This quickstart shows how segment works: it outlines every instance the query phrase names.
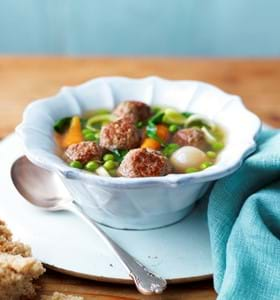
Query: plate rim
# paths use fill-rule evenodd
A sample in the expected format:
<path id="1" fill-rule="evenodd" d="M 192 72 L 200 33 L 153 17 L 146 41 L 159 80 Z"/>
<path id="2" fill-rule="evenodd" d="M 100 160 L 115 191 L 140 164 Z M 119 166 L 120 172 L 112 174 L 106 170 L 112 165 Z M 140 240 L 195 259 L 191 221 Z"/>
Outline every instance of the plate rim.
<path id="1" fill-rule="evenodd" d="M 116 278 L 101 276 L 91 275 L 74 271 L 73 271 L 58 267 L 54 265 L 49 264 L 42 262 L 44 266 L 51 270 L 67 275 L 73 276 L 78 278 L 92 280 L 100 282 L 108 283 L 112 283 L 128 285 L 134 285 L 134 283 L 132 279 L 126 279 Z M 210 279 L 214 278 L 212 273 L 204 275 L 188 277 L 184 277 L 172 279 L 166 279 L 167 283 L 170 284 L 178 284 L 192 282 L 196 282 Z"/>

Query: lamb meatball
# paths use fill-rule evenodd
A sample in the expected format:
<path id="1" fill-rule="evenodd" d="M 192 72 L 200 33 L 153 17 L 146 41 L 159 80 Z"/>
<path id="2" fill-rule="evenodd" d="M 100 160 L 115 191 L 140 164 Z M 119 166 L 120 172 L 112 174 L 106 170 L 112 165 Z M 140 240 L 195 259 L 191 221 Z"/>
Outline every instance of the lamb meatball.
<path id="1" fill-rule="evenodd" d="M 176 132 L 172 138 L 172 142 L 177 144 L 181 146 L 192 146 L 198 148 L 202 150 L 206 149 L 207 145 L 207 144 L 204 133 L 199 129 L 193 128 L 185 128 L 187 129 L 182 129 Z"/>
<path id="2" fill-rule="evenodd" d="M 140 135 L 135 125 L 131 119 L 127 117 L 116 120 L 102 127 L 100 134 L 100 145 L 104 148 L 110 150 L 120 149 L 120 150 L 136 148 L 138 147 L 141 141 Z"/>
<path id="3" fill-rule="evenodd" d="M 117 106 L 113 112 L 113 114 L 119 117 L 129 117 L 134 121 L 132 122 L 145 121 L 151 116 L 151 111 L 150 107 L 146 104 L 142 102 L 138 101 L 125 101 L 123 102 L 122 102 Z"/>
<path id="4" fill-rule="evenodd" d="M 118 174 L 124 177 L 142 177 L 159 176 L 163 176 L 171 172 L 171 168 L 168 159 L 159 152 L 142 148 L 137 148 L 139 149 L 134 149 L 129 151 L 124 158 L 120 165 L 118 169 Z"/>
<path id="5" fill-rule="evenodd" d="M 99 145 L 94 142 L 89 141 L 80 142 L 80 143 L 69 145 L 64 154 L 65 157 L 67 161 L 78 161 L 84 164 L 91 160 L 101 160 L 104 150 Z"/>

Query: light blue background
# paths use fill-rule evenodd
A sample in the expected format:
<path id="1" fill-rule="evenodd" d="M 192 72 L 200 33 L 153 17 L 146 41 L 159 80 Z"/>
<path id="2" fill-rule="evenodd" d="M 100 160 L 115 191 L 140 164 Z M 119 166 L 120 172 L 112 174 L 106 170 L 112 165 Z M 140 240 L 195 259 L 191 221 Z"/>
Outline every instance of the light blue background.
<path id="1" fill-rule="evenodd" d="M 207 56 L 278 56 L 280 52 L 280 0 L 0 0 L 0 53 L 7 54 L 26 54 L 119 55 L 184 55 Z"/>

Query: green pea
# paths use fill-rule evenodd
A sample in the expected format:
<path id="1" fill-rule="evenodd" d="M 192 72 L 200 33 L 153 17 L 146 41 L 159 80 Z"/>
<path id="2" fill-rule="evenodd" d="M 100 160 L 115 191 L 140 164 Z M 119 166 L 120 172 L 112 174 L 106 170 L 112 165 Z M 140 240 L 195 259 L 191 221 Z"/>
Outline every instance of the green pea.
<path id="1" fill-rule="evenodd" d="M 82 163 L 78 161 L 72 161 L 68 164 L 72 167 L 75 168 L 82 169 L 83 167 Z"/>
<path id="2" fill-rule="evenodd" d="M 222 150 L 224 148 L 224 144 L 221 142 L 216 142 L 211 145 L 213 150 L 216 151 Z"/>
<path id="3" fill-rule="evenodd" d="M 112 170 L 108 170 L 109 174 L 113 177 L 116 177 L 117 175 L 117 170 L 115 169 L 110 169 Z"/>
<path id="4" fill-rule="evenodd" d="M 114 161 L 114 155 L 112 154 L 106 154 L 103 156 L 103 160 L 105 161 L 109 161 L 110 160 Z"/>
<path id="5" fill-rule="evenodd" d="M 209 151 L 205 154 L 210 158 L 216 158 L 217 154 L 217 153 L 213 151 Z"/>
<path id="6" fill-rule="evenodd" d="M 206 162 L 205 162 L 200 165 L 200 169 L 203 170 L 213 165 L 213 162 L 208 161 Z"/>
<path id="7" fill-rule="evenodd" d="M 178 127 L 176 124 L 171 124 L 168 129 L 169 129 L 170 134 L 171 133 L 176 133 L 174 132 L 178 131 L 179 128 Z"/>
<path id="8" fill-rule="evenodd" d="M 92 134 L 93 133 L 92 130 L 86 128 L 82 130 L 82 133 L 84 136 L 88 134 Z"/>
<path id="9" fill-rule="evenodd" d="M 89 161 L 85 166 L 85 168 L 86 170 L 91 172 L 95 172 L 96 170 L 99 166 L 99 164 L 95 161 Z"/>
<path id="10" fill-rule="evenodd" d="M 92 133 L 88 133 L 84 135 L 84 139 L 87 141 L 95 141 L 96 139 L 96 135 L 95 134 L 91 132 Z"/>
<path id="11" fill-rule="evenodd" d="M 98 139 L 100 138 L 100 132 L 96 132 L 95 134 L 95 138 Z"/>
<path id="12" fill-rule="evenodd" d="M 186 169 L 185 172 L 188 173 L 192 173 L 200 171 L 198 169 L 193 167 L 190 167 Z"/>
<path id="13" fill-rule="evenodd" d="M 106 170 L 111 170 L 115 168 L 117 164 L 113 160 L 110 160 L 106 161 L 103 165 Z"/>

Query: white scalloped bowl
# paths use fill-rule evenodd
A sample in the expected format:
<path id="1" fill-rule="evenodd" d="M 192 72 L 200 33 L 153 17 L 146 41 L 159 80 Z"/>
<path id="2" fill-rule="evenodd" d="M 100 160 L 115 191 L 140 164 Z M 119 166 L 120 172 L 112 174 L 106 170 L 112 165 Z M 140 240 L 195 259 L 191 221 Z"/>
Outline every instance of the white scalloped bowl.
<path id="1" fill-rule="evenodd" d="M 256 146 L 255 139 L 261 127 L 261 123 L 258 117 L 246 109 L 241 100 L 238 96 L 228 94 L 213 86 L 205 83 L 193 81 L 174 81 L 151 77 L 140 79 L 132 79 L 120 77 L 106 77 L 92 80 L 76 87 L 65 87 L 55 96 L 33 102 L 25 109 L 22 122 L 16 129 L 24 144 L 25 153 L 30 160 L 41 167 L 57 172 L 61 177 L 66 187 L 74 199 L 81 205 L 88 215 L 98 222 L 112 227 L 126 229 L 148 229 L 164 226 L 178 221 L 190 212 L 194 204 L 205 192 L 211 182 L 230 174 L 239 168 L 245 158 L 255 150 Z M 219 156 L 215 165 L 201 172 L 189 174 L 172 174 L 162 177 L 131 178 L 117 177 L 101 177 L 82 170 L 71 168 L 59 157 L 55 153 L 55 143 L 53 137 L 53 125 L 56 120 L 66 116 L 79 115 L 86 111 L 101 108 L 113 109 L 120 101 L 130 99 L 140 100 L 148 104 L 173 107 L 181 111 L 189 111 L 205 115 L 224 128 L 227 136 L 226 146 Z"/>

